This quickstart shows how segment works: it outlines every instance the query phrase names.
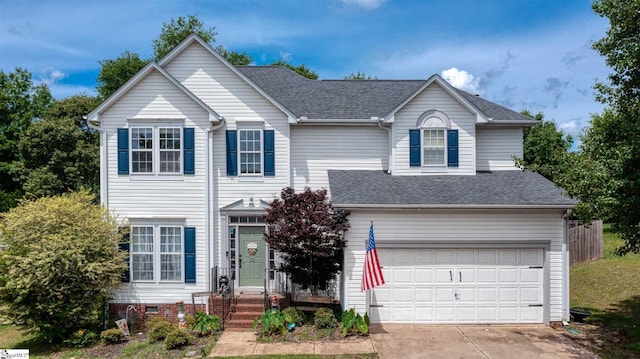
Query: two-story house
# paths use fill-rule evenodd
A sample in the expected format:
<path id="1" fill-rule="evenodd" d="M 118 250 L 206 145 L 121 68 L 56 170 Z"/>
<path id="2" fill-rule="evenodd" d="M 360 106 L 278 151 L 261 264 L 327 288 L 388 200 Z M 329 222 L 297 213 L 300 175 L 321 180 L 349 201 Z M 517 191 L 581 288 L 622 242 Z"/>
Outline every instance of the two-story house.
<path id="1" fill-rule="evenodd" d="M 211 267 L 235 269 L 235 287 L 260 291 L 265 280 L 274 287 L 279 278 L 273 266 L 277 256 L 262 241 L 264 208 L 286 187 L 328 189 L 334 205 L 351 211 L 343 271 L 339 279 L 339 298 L 343 307 L 369 313 L 373 322 L 444 323 L 553 323 L 568 318 L 568 279 L 567 214 L 576 203 L 541 175 L 518 170 L 512 157 L 522 155 L 522 131 L 537 122 L 516 112 L 453 87 L 437 75 L 419 81 L 322 81 L 306 79 L 283 67 L 232 66 L 197 36 L 193 34 L 157 63 L 151 63 L 87 116 L 90 123 L 101 132 L 101 200 L 130 230 L 130 268 L 111 305 L 161 306 L 191 300 L 191 292 L 211 290 Z M 359 289 L 370 222 L 374 221 L 375 235 L 386 284 L 364 293 Z"/>

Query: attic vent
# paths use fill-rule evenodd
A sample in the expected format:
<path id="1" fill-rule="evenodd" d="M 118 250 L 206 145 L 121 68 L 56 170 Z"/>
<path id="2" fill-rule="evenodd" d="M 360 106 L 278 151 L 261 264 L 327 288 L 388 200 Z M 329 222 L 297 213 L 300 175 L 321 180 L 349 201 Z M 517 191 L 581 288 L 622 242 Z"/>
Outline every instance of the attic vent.
<path id="1" fill-rule="evenodd" d="M 481 95 L 477 94 L 474 94 L 474 96 L 479 97 Z"/>

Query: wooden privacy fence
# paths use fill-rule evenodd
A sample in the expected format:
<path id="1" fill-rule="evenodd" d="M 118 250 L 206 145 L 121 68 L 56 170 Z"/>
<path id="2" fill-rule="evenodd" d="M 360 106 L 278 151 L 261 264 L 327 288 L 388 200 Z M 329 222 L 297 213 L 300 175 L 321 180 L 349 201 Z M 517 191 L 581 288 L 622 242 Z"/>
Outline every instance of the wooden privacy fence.
<path id="1" fill-rule="evenodd" d="M 583 262 L 603 258 L 603 228 L 601 220 L 593 220 L 589 226 L 580 225 L 579 221 L 570 221 L 568 237 L 569 241 L 570 261 L 570 265 L 578 264 Z"/>

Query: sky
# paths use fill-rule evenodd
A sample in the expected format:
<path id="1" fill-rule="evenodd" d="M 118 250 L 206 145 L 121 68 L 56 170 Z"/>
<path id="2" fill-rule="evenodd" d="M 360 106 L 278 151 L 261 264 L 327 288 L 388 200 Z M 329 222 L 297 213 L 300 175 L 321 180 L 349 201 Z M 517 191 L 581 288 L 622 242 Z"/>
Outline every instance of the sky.
<path id="1" fill-rule="evenodd" d="M 339 79 L 351 73 L 362 72 L 380 79 L 426 79 L 437 72 L 455 86 L 517 111 L 543 112 L 546 119 L 554 120 L 563 131 L 576 137 L 589 122 L 590 115 L 602 112 L 603 106 L 595 101 L 593 86 L 596 80 L 605 80 L 610 71 L 601 56 L 591 49 L 591 43 L 605 35 L 609 22 L 593 13 L 589 0 L 305 0 L 203 0 L 199 1 L 177 0 L 115 0 L 103 1 L 81 0 L 38 1 L 30 0 L 0 0 L 0 71 L 9 72 L 20 66 L 31 72 L 36 83 L 47 83 L 56 99 L 84 92 L 94 95 L 101 60 L 116 58 L 125 50 L 138 53 L 145 59 L 153 56 L 152 42 L 161 32 L 162 24 L 180 16 L 195 15 L 208 27 L 216 27 L 216 43 L 229 49 L 250 54 L 256 65 L 265 65 L 283 59 L 295 65 L 303 64 L 318 73 L 321 79 Z"/>

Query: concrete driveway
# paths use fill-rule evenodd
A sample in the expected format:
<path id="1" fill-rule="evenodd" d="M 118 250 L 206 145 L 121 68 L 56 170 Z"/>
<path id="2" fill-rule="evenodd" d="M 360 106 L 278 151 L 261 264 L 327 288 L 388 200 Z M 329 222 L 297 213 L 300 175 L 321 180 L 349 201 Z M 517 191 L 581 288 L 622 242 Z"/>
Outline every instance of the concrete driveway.
<path id="1" fill-rule="evenodd" d="M 442 358 L 446 359 L 461 358 L 495 359 L 510 358 L 577 358 L 584 359 L 599 358 L 596 355 L 583 349 L 553 329 L 545 326 L 468 325 L 463 326 L 447 325 L 419 325 L 386 324 L 382 325 L 372 325 L 370 331 L 373 344 L 380 358 L 399 358 L 403 359 L 418 358 Z"/>

